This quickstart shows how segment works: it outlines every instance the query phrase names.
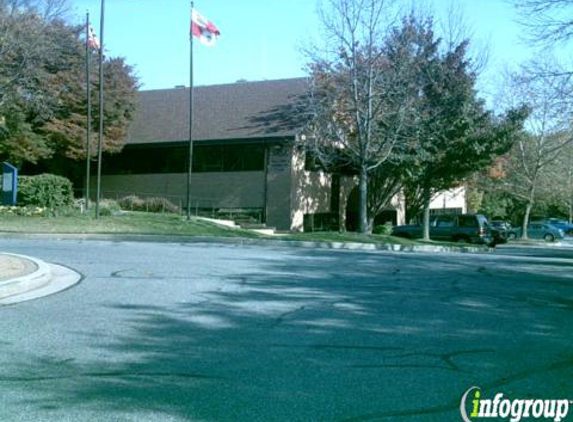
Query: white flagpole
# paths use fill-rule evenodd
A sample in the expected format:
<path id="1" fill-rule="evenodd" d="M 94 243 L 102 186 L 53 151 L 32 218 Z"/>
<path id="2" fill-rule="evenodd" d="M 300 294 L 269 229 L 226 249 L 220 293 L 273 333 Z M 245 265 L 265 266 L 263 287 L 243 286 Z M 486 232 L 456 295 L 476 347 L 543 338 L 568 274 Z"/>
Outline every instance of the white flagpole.
<path id="1" fill-rule="evenodd" d="M 188 221 L 191 217 L 191 183 L 192 175 L 193 153 L 193 81 L 193 45 L 192 22 L 190 22 L 190 69 L 189 104 L 189 129 L 188 152 L 188 160 L 187 183 L 187 196 L 186 200 L 187 204 L 186 215 Z M 191 14 L 193 13 L 194 5 L 194 1 L 190 1 L 191 8 Z"/>
<path id="2" fill-rule="evenodd" d="M 88 11 L 86 14 L 86 93 L 87 107 L 86 130 L 86 165 L 85 188 L 85 202 L 86 210 L 89 210 L 90 193 L 91 153 L 91 93 L 90 62 L 90 55 L 91 53 L 89 44 L 90 30 L 90 16 Z"/>
<path id="3" fill-rule="evenodd" d="M 104 35 L 104 22 L 105 0 L 101 0 L 100 31 L 99 69 L 99 125 L 98 148 L 97 154 L 98 156 L 97 174 L 96 195 L 95 214 L 95 218 L 99 219 L 99 211 L 101 195 L 101 182 L 102 160 L 103 139 L 104 121 L 104 78 L 103 69 Z"/>

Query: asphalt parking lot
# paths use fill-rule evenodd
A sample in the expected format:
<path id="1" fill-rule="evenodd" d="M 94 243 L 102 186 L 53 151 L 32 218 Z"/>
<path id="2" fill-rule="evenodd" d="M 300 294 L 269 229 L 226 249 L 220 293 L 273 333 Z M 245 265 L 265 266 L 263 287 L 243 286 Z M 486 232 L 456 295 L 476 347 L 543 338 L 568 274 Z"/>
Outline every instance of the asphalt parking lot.
<path id="1" fill-rule="evenodd" d="M 83 281 L 72 289 L 38 300 L 0 308 L 0 421 L 291 421 L 460 421 L 460 398 L 471 386 L 479 386 L 487 397 L 499 392 L 511 398 L 573 398 L 573 364 L 571 326 L 573 307 L 573 248 L 502 248 L 492 254 L 358 252 L 232 245 L 82 241 L 0 240 L 1 251 L 25 254 L 71 267 L 85 275 Z"/>

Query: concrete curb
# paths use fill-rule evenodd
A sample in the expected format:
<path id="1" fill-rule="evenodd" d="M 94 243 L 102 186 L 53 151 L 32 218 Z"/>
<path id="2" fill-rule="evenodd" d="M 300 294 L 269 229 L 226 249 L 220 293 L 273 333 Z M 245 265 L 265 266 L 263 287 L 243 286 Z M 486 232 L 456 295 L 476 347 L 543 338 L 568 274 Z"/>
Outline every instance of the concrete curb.
<path id="1" fill-rule="evenodd" d="M 573 248 L 573 243 L 566 242 L 560 241 L 554 242 L 542 242 L 520 243 L 508 243 L 500 246 L 501 248 L 508 249 L 514 249 L 535 248 L 559 249 L 561 248 Z"/>
<path id="2" fill-rule="evenodd" d="M 13 305 L 23 302 L 37 299 L 52 295 L 63 291 L 69 289 L 77 284 L 82 280 L 83 276 L 70 268 L 55 264 L 45 264 L 50 268 L 51 276 L 47 282 L 35 288 L 23 290 L 6 297 L 0 299 L 0 306 Z"/>
<path id="3" fill-rule="evenodd" d="M 297 241 L 289 240 L 261 239 L 233 237 L 185 236 L 132 234 L 78 234 L 56 233 L 2 233 L 3 238 L 26 239 L 80 240 L 93 240 L 123 242 L 149 242 L 172 243 L 216 243 L 236 245 L 258 245 L 278 247 L 284 247 L 364 251 L 420 252 L 437 253 L 441 252 L 468 253 L 491 253 L 494 249 L 483 246 L 455 246 L 433 245 L 413 245 L 383 244 L 348 242 Z"/>
<path id="4" fill-rule="evenodd" d="M 0 282 L 0 299 L 4 299 L 16 295 L 41 288 L 47 285 L 50 281 L 52 274 L 50 266 L 46 263 L 38 259 L 32 257 L 21 255 L 6 253 L 2 254 L 31 262 L 36 266 L 36 270 L 32 273 L 8 279 Z"/>

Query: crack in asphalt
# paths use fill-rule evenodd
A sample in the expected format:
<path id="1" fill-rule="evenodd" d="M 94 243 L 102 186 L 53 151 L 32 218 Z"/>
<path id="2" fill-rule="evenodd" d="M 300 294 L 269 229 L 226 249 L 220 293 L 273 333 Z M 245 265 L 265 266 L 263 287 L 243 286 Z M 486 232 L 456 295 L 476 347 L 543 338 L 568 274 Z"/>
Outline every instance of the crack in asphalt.
<path id="1" fill-rule="evenodd" d="M 456 410 L 460 405 L 459 399 L 455 399 L 444 404 L 423 409 L 407 409 L 384 412 L 377 412 L 354 416 L 354 417 L 340 419 L 336 422 L 361 422 L 381 419 L 382 418 L 389 418 L 417 416 L 441 413 Z M 506 377 L 502 377 L 485 384 L 481 384 L 480 387 L 483 390 L 491 390 L 500 388 L 513 382 L 523 380 L 539 374 L 560 370 L 573 368 L 573 357 L 564 360 L 518 372 Z"/>
<path id="2" fill-rule="evenodd" d="M 379 368 L 422 368 L 441 369 L 463 373 L 469 373 L 469 371 L 464 371 L 455 363 L 454 359 L 459 356 L 487 353 L 495 353 L 495 350 L 491 349 L 477 349 L 473 350 L 464 350 L 447 353 L 433 353 L 427 352 L 411 353 L 401 354 L 403 355 L 387 356 L 391 359 L 400 359 L 418 357 L 425 357 L 436 358 L 446 364 L 444 365 L 446 366 L 430 364 L 412 364 L 406 363 L 402 364 L 398 363 L 363 365 L 352 365 L 349 367 L 370 369 Z"/>
<path id="3" fill-rule="evenodd" d="M 271 328 L 275 328 L 279 325 L 283 323 L 285 319 L 292 315 L 305 309 L 307 305 L 302 305 L 295 309 L 290 311 L 285 312 L 280 315 L 274 319 L 274 321 L 270 324 Z"/>
<path id="4" fill-rule="evenodd" d="M 172 378 L 195 379 L 229 379 L 225 377 L 194 373 L 176 373 L 154 372 L 110 371 L 112 372 L 89 372 L 70 375 L 36 376 L 32 376 L 28 377 L 24 376 L 20 376 L 10 377 L 0 376 L 0 383 L 38 382 L 73 379 L 92 378 L 140 378 L 144 377 L 161 378 Z"/>

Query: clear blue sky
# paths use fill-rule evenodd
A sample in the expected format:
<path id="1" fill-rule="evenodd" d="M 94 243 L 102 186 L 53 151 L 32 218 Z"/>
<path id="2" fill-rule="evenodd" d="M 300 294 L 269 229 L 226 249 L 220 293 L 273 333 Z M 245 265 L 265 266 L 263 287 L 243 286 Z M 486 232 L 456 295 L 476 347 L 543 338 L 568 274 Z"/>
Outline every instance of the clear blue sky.
<path id="1" fill-rule="evenodd" d="M 194 85 L 206 85 L 235 82 L 240 79 L 253 80 L 285 78 L 303 76 L 306 59 L 299 49 L 311 38 L 317 40 L 320 24 L 316 11 L 316 0 L 195 0 L 195 8 L 214 23 L 223 33 L 217 44 L 210 48 L 194 42 Z M 170 88 L 179 85 L 189 85 L 189 52 L 190 0 L 106 0 L 104 41 L 108 55 L 125 57 L 128 63 L 134 67 L 144 89 Z M 465 16 L 474 33 L 476 45 L 489 44 L 490 57 L 482 86 L 485 90 L 494 90 L 496 76 L 505 65 L 519 62 L 531 53 L 520 40 L 520 27 L 514 22 L 515 12 L 504 0 L 452 0 L 464 10 Z M 100 0 L 72 0 L 74 19 L 79 22 L 84 19 L 86 10 L 90 11 L 95 30 L 99 37 L 99 20 Z M 448 0 L 425 0 L 439 17 L 453 1 Z"/>

